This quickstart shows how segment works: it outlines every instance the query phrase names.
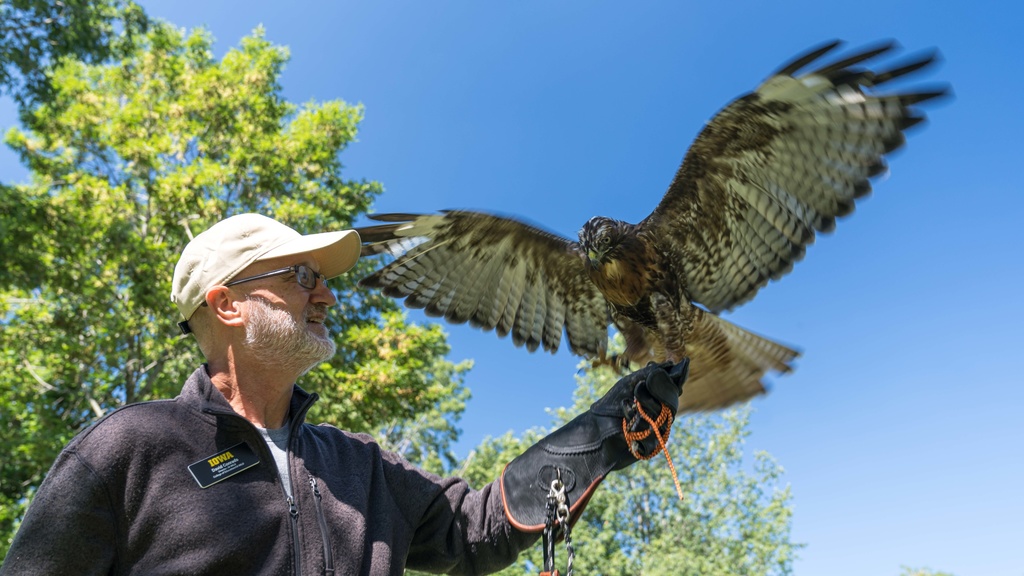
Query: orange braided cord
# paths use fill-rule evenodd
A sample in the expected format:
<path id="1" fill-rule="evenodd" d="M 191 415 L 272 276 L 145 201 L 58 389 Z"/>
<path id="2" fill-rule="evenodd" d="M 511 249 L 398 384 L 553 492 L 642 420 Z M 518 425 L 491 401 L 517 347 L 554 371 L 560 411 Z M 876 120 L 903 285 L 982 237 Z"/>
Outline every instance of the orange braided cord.
<path id="1" fill-rule="evenodd" d="M 674 418 L 671 410 L 662 403 L 662 409 L 656 420 L 651 418 L 644 410 L 639 401 L 634 400 L 637 412 L 649 425 L 649 429 L 636 432 L 629 432 L 627 418 L 623 418 L 622 428 L 629 449 L 633 456 L 640 460 L 646 460 L 654 457 L 660 452 L 664 452 L 678 495 L 681 501 L 683 496 L 677 473 L 666 446 Z M 658 449 L 645 456 L 640 454 L 634 447 L 634 443 L 646 439 L 653 431 L 658 441 Z M 664 436 L 662 436 L 661 429 L 664 425 Z"/>

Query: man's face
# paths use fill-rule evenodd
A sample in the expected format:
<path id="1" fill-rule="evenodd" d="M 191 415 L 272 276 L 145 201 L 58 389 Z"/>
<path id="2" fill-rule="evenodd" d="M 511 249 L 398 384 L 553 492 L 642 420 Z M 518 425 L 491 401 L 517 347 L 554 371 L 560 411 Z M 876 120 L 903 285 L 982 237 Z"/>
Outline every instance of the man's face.
<path id="1" fill-rule="evenodd" d="M 300 374 L 333 356 L 337 348 L 325 324 L 328 308 L 336 303 L 333 293 L 318 279 L 314 289 L 304 288 L 297 283 L 294 274 L 286 274 L 237 285 L 233 289 L 247 289 L 245 317 L 246 337 L 244 343 L 257 358 L 274 360 L 278 366 L 290 367 Z M 258 274 L 302 263 L 315 271 L 320 270 L 315 261 L 291 257 L 258 262 L 241 273 L 239 277 Z"/>

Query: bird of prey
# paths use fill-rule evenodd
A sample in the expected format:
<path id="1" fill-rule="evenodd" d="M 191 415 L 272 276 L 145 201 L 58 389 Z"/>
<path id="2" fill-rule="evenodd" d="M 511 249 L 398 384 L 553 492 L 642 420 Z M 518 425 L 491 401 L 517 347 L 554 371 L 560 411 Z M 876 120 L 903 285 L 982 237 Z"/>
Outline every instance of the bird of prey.
<path id="1" fill-rule="evenodd" d="M 721 408 L 765 392 L 763 377 L 770 372 L 788 373 L 798 352 L 787 346 L 752 333 L 718 316 L 752 298 L 763 286 L 789 272 L 818 232 L 829 232 L 871 189 L 870 179 L 886 170 L 884 155 L 904 144 L 904 130 L 925 119 L 913 106 L 946 94 L 947 86 L 881 92 L 878 87 L 916 72 L 936 60 L 935 52 L 916 55 L 875 72 L 865 64 L 895 49 L 895 42 L 885 42 L 800 73 L 840 45 L 837 40 L 817 47 L 783 65 L 754 91 L 731 102 L 707 123 L 688 150 L 666 193 L 652 213 L 636 225 L 599 215 L 584 223 L 576 242 L 513 218 L 456 209 L 435 214 L 383 214 L 370 217 L 385 224 L 359 228 L 365 255 L 390 253 L 395 259 L 360 281 L 431 315 L 512 336 L 515 345 L 555 352 L 565 332 L 573 354 L 606 361 L 609 323 L 625 337 L 625 350 L 619 358 L 633 364 L 690 358 L 691 372 L 679 404 L 682 412 Z"/>

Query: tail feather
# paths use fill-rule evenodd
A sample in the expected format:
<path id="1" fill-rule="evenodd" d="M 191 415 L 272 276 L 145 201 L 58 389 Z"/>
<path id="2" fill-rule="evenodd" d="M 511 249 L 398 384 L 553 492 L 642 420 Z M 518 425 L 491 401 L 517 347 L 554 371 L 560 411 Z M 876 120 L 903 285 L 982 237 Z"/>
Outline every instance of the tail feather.
<path id="1" fill-rule="evenodd" d="M 702 309 L 695 320 L 693 332 L 687 337 L 686 352 L 691 361 L 690 375 L 685 385 L 680 402 L 680 412 L 694 412 L 723 408 L 765 393 L 764 376 L 769 373 L 787 373 L 793 370 L 793 361 L 800 355 L 797 350 L 755 334 Z"/>

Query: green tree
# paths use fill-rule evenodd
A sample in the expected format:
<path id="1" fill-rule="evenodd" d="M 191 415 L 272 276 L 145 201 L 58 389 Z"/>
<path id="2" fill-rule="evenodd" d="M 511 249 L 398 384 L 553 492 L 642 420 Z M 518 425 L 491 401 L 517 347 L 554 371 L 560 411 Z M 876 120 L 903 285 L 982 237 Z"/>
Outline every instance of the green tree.
<path id="1" fill-rule="evenodd" d="M 145 31 L 149 23 L 142 9 L 130 0 L 0 0 L 0 94 L 9 93 L 26 110 L 35 104 L 49 100 L 54 92 L 48 77 L 49 70 L 63 58 L 67 57 L 90 63 L 98 63 L 130 53 L 134 39 Z"/>
<path id="2" fill-rule="evenodd" d="M 576 555 L 575 568 L 582 574 L 621 575 L 730 575 L 734 574 L 767 575 L 790 574 L 798 545 L 789 540 L 792 512 L 790 487 L 781 485 L 782 468 L 763 451 L 746 458 L 744 451 L 750 409 L 746 407 L 718 413 L 682 417 L 674 426 L 668 445 L 685 497 L 679 500 L 664 456 L 610 475 L 603 483 L 572 532 Z M 497 476 L 505 464 L 548 432 L 534 429 L 518 439 L 510 434 L 486 441 L 473 452 L 461 473 L 474 485 L 481 485 Z M 573 407 L 555 412 L 555 428 L 587 408 L 614 383 L 615 377 L 604 368 L 580 378 Z M 516 575 L 541 567 L 541 551 L 539 545 L 501 574 Z M 555 554 L 563 571 L 567 553 L 560 546 Z"/>
<path id="3" fill-rule="evenodd" d="M 399 453 L 408 460 L 434 473 L 443 474 L 453 468 L 457 461 L 450 448 L 458 438 L 459 430 L 456 425 L 470 396 L 469 391 L 462 384 L 462 376 L 472 366 L 469 360 L 454 366 L 445 359 L 450 350 L 439 324 L 424 326 L 406 324 L 403 313 L 391 311 L 382 314 L 380 323 L 361 323 L 350 328 L 339 353 L 347 358 L 345 362 L 328 365 L 306 377 L 315 390 L 331 389 L 337 391 L 323 399 L 310 410 L 309 419 L 344 423 L 348 430 L 376 431 L 375 437 L 383 448 Z M 387 408 L 383 413 L 369 412 L 379 406 Z"/>
<path id="4" fill-rule="evenodd" d="M 951 573 L 934 571 L 928 568 L 914 568 L 907 566 L 902 566 L 901 569 L 900 576 L 953 576 Z"/>
<path id="5" fill-rule="evenodd" d="M 113 64 L 90 64 L 66 58 L 51 71 L 52 96 L 28 112 L 26 128 L 9 130 L 5 140 L 30 169 L 31 183 L 0 188 L 0 375 L 0 553 L 5 551 L 33 492 L 63 444 L 97 417 L 126 403 L 176 395 L 184 379 L 202 360 L 193 339 L 176 333 L 177 312 L 168 297 L 174 262 L 192 235 L 228 215 L 252 210 L 271 215 L 303 232 L 345 228 L 382 191 L 378 182 L 344 180 L 339 154 L 354 139 L 363 108 L 336 101 L 297 106 L 281 98 L 278 81 L 288 50 L 268 43 L 259 29 L 218 61 L 212 55 L 212 37 L 201 29 L 188 34 L 165 24 L 154 24 L 136 44 L 137 50 Z M 449 350 L 439 327 L 407 326 L 390 299 L 357 290 L 354 281 L 374 265 L 365 261 L 354 272 L 331 282 L 340 303 L 328 321 L 342 352 L 302 380 L 324 398 L 311 419 L 361 431 L 385 431 L 384 439 L 416 456 L 403 442 L 445 457 L 466 395 L 461 378 L 468 365 L 456 366 L 444 359 Z"/>

